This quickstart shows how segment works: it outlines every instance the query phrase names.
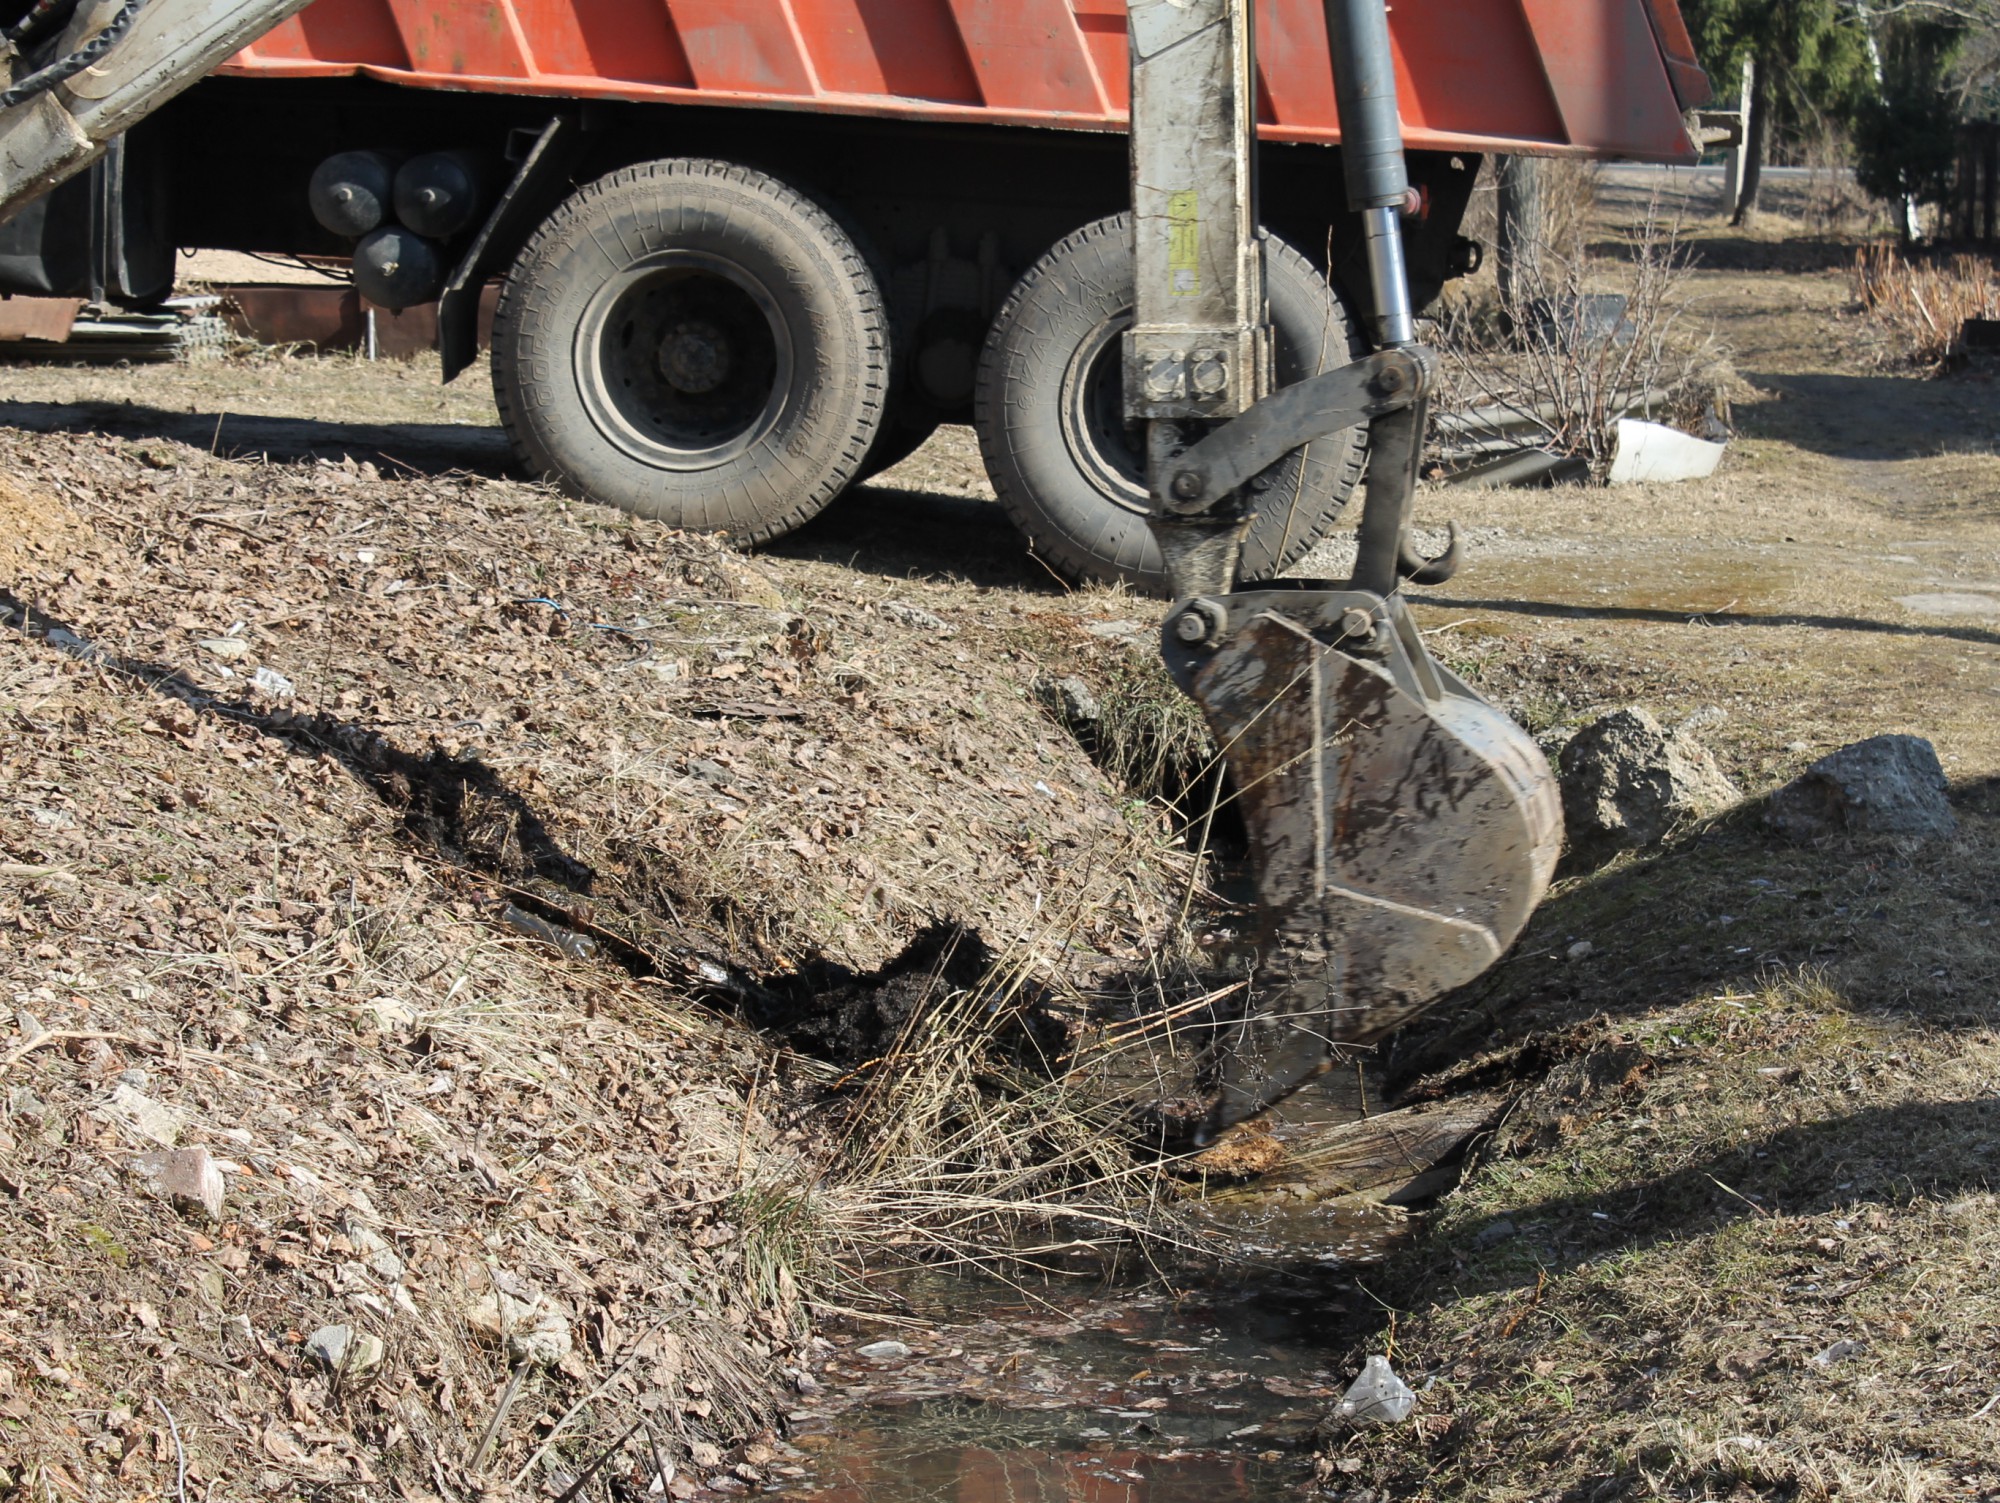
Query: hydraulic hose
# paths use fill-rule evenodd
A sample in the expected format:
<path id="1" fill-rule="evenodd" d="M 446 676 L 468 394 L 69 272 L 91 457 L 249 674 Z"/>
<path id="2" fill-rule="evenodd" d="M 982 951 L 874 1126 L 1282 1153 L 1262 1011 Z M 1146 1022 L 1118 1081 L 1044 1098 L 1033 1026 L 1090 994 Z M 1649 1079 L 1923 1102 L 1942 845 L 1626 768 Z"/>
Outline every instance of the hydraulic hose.
<path id="1" fill-rule="evenodd" d="M 127 0 L 107 26 L 74 52 L 63 58 L 39 69 L 0 94 L 0 111 L 11 109 L 46 92 L 94 64 L 129 31 L 145 0 Z"/>
<path id="2" fill-rule="evenodd" d="M 37 0 L 27 12 L 15 22 L 0 31 L 0 40 L 16 43 L 45 28 L 46 24 L 53 18 L 57 24 L 66 24 L 79 0 Z"/>

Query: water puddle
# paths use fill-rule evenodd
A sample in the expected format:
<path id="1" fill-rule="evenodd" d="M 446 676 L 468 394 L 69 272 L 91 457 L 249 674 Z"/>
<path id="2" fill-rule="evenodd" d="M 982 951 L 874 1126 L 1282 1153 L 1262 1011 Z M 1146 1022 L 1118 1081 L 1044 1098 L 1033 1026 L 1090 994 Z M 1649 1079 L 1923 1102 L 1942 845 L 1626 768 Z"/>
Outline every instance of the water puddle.
<path id="1" fill-rule="evenodd" d="M 1914 594 L 1894 597 L 1898 603 L 1919 614 L 1946 616 L 1978 616 L 1990 618 L 2000 616 L 2000 596 L 1960 591 L 1945 591 Z"/>
<path id="2" fill-rule="evenodd" d="M 949 1325 L 850 1332 L 821 1373 L 825 1391 L 793 1419 L 793 1443 L 807 1454 L 809 1475 L 784 1490 L 830 1503 L 968 1503 L 989 1499 L 1011 1503 L 1193 1503 L 1248 1503 L 1297 1498 L 1310 1479 L 1314 1433 L 1347 1381 L 1333 1365 L 1370 1307 L 1344 1270 L 1290 1271 L 1244 1279 L 1241 1273 L 1179 1290 L 1047 1287 L 1011 1290 L 996 1282 L 927 1280 L 910 1294 L 925 1307 L 948 1301 L 957 1317 Z"/>
<path id="3" fill-rule="evenodd" d="M 783 1494 L 834 1503 L 1259 1503 L 1307 1495 L 1318 1428 L 1352 1376 L 1341 1370 L 1359 1331 L 1373 1327 L 1377 1307 L 1354 1283 L 1356 1272 L 1401 1244 L 1412 1224 L 1397 1211 L 1365 1206 L 1287 1202 L 1215 1205 L 1208 1219 L 1238 1251 L 1227 1265 L 1129 1278 L 1007 1284 L 998 1280 L 923 1275 L 901 1286 L 910 1308 L 932 1318 L 832 1329 L 836 1347 L 790 1426 L 807 1475 L 784 1485 Z M 1353 1086 L 1334 1078 L 1293 1108 L 1305 1120 L 1340 1113 Z"/>
<path id="4" fill-rule="evenodd" d="M 1373 1060 L 1340 1064 L 1264 1115 L 1252 1133 L 1226 1135 L 1214 1164 L 1247 1153 L 1254 1182 L 1217 1167 L 1191 1219 L 1207 1238 L 1207 1255 L 1168 1266 L 1008 1283 L 996 1278 L 917 1274 L 892 1287 L 908 1319 L 827 1326 L 833 1348 L 789 1423 L 791 1459 L 806 1475 L 766 1472 L 765 1487 L 820 1503 L 1260 1503 L 1308 1495 L 1319 1427 L 1346 1387 L 1356 1334 L 1377 1324 L 1379 1307 L 1355 1285 L 1356 1274 L 1402 1245 L 1415 1224 L 1404 1211 L 1355 1195 L 1320 1196 L 1309 1171 L 1314 1144 L 1330 1131 L 1379 1111 Z"/>

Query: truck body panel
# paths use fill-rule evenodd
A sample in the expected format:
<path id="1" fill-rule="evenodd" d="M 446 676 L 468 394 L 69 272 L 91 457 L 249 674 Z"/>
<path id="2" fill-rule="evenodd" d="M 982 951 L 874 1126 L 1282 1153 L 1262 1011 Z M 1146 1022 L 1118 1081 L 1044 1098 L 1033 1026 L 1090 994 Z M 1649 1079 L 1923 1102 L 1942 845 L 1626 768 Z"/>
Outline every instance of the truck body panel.
<path id="1" fill-rule="evenodd" d="M 1122 0 L 317 0 L 224 63 L 220 73 L 261 78 L 366 76 L 406 86 L 570 98 L 749 106 L 919 120 L 1106 131 L 1123 129 L 1127 109 L 1126 10 Z M 1707 96 L 1673 0 L 1403 0 L 1390 13 L 1406 144 L 1413 149 L 1522 152 L 1680 162 L 1694 160 L 1680 114 Z M 1256 8 L 1259 133 L 1265 141 L 1334 144 L 1339 137 L 1321 0 L 1266 0 Z"/>

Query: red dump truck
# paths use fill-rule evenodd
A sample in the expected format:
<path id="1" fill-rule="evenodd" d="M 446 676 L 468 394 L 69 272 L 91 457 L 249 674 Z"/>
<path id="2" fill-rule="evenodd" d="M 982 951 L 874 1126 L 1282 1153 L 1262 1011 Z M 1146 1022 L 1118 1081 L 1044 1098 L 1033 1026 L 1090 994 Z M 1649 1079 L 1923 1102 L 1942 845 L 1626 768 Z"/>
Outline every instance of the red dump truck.
<path id="1" fill-rule="evenodd" d="M 1049 557 L 1071 573 L 1153 581 L 1142 466 L 1119 404 L 1119 332 L 1130 319 L 1129 250 L 1105 227 L 1130 201 L 1125 140 L 1127 8 L 1123 0 L 328 0 L 253 8 L 235 0 L 211 9 L 254 16 L 232 35 L 206 20 L 205 45 L 241 46 L 199 83 L 136 123 L 89 173 L 27 205 L 0 233 L 0 290 L 94 294 L 139 304 L 166 291 L 178 246 L 353 259 L 362 291 L 390 307 L 437 300 L 445 378 L 473 362 L 479 292 L 503 280 L 491 360 L 500 413 L 526 466 L 585 496 L 754 543 L 792 529 L 947 421 L 974 422 L 1003 501 Z M 1483 152 L 1505 151 L 1685 162 L 1692 156 L 1681 115 L 1707 94 L 1674 0 L 1401 0 L 1390 16 L 1415 212 L 1403 218 L 1404 259 L 1419 308 L 1479 256 L 1457 230 Z M 1260 0 L 1255 18 L 1261 212 L 1274 244 L 1269 285 L 1281 377 L 1343 358 L 1369 298 L 1358 226 L 1340 194 L 1339 135 L 1321 0 Z M 1268 576 L 1312 546 L 1355 483 L 1360 451 L 1351 443 L 1302 454 L 1301 502 L 1263 521 L 1244 552 L 1245 578 Z M 1016 286 L 1056 248 L 1091 265 L 1053 314 L 1008 316 Z M 40 16 L 82 30 L 128 0 L 12 0 L 10 33 Z M 1010 394 L 979 400 L 981 366 L 1006 366 Z M 158 52 L 136 39 L 111 55 Z"/>

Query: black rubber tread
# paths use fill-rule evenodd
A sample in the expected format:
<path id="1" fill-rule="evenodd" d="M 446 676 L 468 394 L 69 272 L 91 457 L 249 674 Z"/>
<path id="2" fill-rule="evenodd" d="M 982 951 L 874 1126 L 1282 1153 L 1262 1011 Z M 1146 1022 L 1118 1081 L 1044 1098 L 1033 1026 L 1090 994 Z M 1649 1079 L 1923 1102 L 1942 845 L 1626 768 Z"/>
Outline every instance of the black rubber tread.
<path id="1" fill-rule="evenodd" d="M 1128 216 L 1121 214 L 1085 226 L 1054 246 L 1019 282 L 999 312 L 982 354 L 974 402 L 975 424 L 988 473 L 1000 503 L 1040 556 L 1070 578 L 1126 582 L 1153 594 L 1169 590 L 1158 550 L 1142 515 L 1117 501 L 1077 465 L 1060 422 L 1063 375 L 1072 355 L 1105 318 L 1130 308 L 1134 297 Z M 1246 538 L 1240 576 L 1245 583 L 1272 578 L 1300 560 L 1331 528 L 1365 468 L 1365 430 L 1354 429 L 1318 441 L 1265 472 L 1259 513 Z M 1286 385 L 1366 353 L 1338 296 L 1300 252 L 1273 236 L 1266 239 L 1266 281 L 1275 329 L 1277 384 Z"/>
<path id="2" fill-rule="evenodd" d="M 748 545 L 780 537 L 820 513 L 860 473 L 884 419 L 890 382 L 890 330 L 879 282 L 865 257 L 832 215 L 800 191 L 762 172 L 721 160 L 676 157 L 622 168 L 577 189 L 540 227 L 513 263 L 498 298 L 493 331 L 493 380 L 502 421 L 524 466 L 572 494 L 694 531 L 721 531 Z M 794 347 L 793 396 L 771 430 L 743 453 L 705 469 L 677 471 L 646 464 L 605 439 L 583 406 L 573 370 L 572 343 L 586 303 L 604 279 L 652 252 L 681 247 L 706 250 L 754 270 L 779 306 Z"/>

